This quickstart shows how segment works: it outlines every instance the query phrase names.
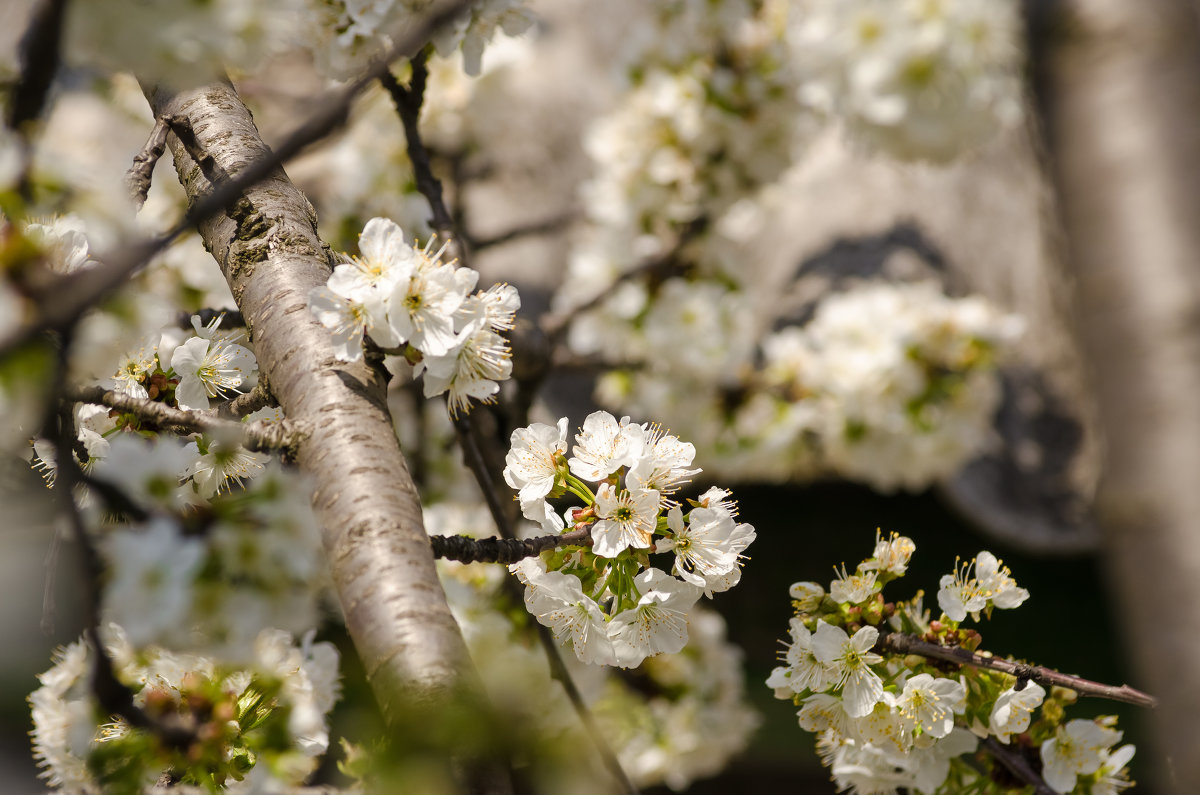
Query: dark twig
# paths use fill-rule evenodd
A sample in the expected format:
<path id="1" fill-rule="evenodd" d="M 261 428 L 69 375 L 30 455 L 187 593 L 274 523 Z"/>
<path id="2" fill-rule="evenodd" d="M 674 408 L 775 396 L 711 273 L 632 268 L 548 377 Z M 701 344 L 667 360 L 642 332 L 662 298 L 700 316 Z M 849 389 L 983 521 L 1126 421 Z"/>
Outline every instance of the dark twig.
<path id="1" fill-rule="evenodd" d="M 392 95 L 405 130 L 409 156 L 413 166 L 418 189 L 429 201 L 433 214 L 433 227 L 457 249 L 455 253 L 461 263 L 466 264 L 465 253 L 461 240 L 455 236 L 454 224 L 444 202 L 440 183 L 432 174 L 428 153 L 421 140 L 417 122 L 424 93 L 427 71 L 423 59 L 413 59 L 413 79 L 407 89 L 400 85 L 390 73 L 378 77 Z M 543 625 L 535 622 L 536 631 L 546 653 L 553 678 L 559 681 L 609 770 L 625 793 L 634 794 L 638 791 L 626 774 L 612 749 L 606 741 L 562 659 L 558 645 L 549 629 Z M 502 538 L 515 541 L 511 519 L 502 502 L 489 466 L 479 445 L 468 414 L 452 419 L 467 466 L 474 475 Z M 508 580 L 506 586 L 511 592 L 517 591 L 515 582 Z"/>
<path id="2" fill-rule="evenodd" d="M 877 647 L 899 654 L 913 654 L 954 663 L 1004 672 L 1014 676 L 1021 680 L 1033 681 L 1045 686 L 1056 686 L 1068 688 L 1082 695 L 1099 697 L 1145 707 L 1157 707 L 1157 699 L 1126 685 L 1114 686 L 1096 682 L 1043 667 L 1014 662 L 974 652 L 958 647 L 947 647 L 925 641 L 915 636 L 901 633 L 891 633 L 882 636 L 877 643 Z"/>
<path id="3" fill-rule="evenodd" d="M 37 315 L 0 340 L 0 357 L 25 344 L 46 330 L 64 331 L 73 326 L 83 312 L 105 298 L 132 274 L 179 236 L 214 214 L 223 212 L 240 197 L 245 190 L 263 179 L 310 144 L 327 135 L 343 123 L 354 100 L 390 69 L 391 62 L 414 54 L 471 5 L 471 0 L 450 0 L 417 24 L 359 78 L 331 97 L 307 120 L 291 133 L 267 156 L 248 164 L 236 177 L 216 187 L 211 193 L 194 203 L 175 227 L 157 238 L 127 241 L 116 250 L 98 257 L 101 265 L 60 277 L 39 295 L 33 297 Z"/>
<path id="4" fill-rule="evenodd" d="M 989 737 L 983 740 L 983 744 L 987 751 L 1005 768 L 1016 778 L 1033 787 L 1036 795 L 1055 795 L 1055 791 L 1049 787 L 1042 777 L 1016 749 L 1002 744 L 994 737 Z"/>
<path id="5" fill-rule="evenodd" d="M 152 182 L 152 174 L 157 163 L 165 151 L 169 126 L 166 118 L 156 118 L 148 140 L 133 160 L 132 164 L 125 174 L 125 183 L 138 211 L 142 208 L 147 198 Z"/>
<path id="6" fill-rule="evenodd" d="M 405 132 L 407 152 L 412 165 L 417 189 L 429 202 L 432 214 L 432 226 L 444 240 L 450 241 L 453 255 L 464 266 L 468 265 L 467 254 L 463 241 L 457 234 L 454 222 L 446 206 L 441 183 L 433 174 L 430 155 L 422 140 L 419 130 L 419 118 L 428 76 L 427 63 L 428 49 L 420 55 L 411 59 L 411 77 L 408 87 L 402 86 L 390 71 L 380 76 L 379 80 L 392 97 Z"/>
<path id="7" fill-rule="evenodd" d="M 487 562 L 509 564 L 538 555 L 544 551 L 562 546 L 591 546 L 591 526 L 559 534 L 546 535 L 527 539 L 505 538 L 488 538 L 476 539 L 466 536 L 431 536 L 431 543 L 435 557 L 467 563 L 474 562 Z"/>
<path id="8" fill-rule="evenodd" d="M 244 423 L 218 418 L 212 410 L 206 412 L 180 410 L 159 402 L 133 397 L 101 387 L 85 387 L 67 390 L 66 397 L 73 401 L 107 406 L 122 412 L 135 415 L 139 420 L 156 428 L 180 434 L 199 432 L 209 434 L 224 441 L 239 444 L 247 449 L 257 451 L 292 451 L 307 435 L 307 430 L 293 421 Z"/>

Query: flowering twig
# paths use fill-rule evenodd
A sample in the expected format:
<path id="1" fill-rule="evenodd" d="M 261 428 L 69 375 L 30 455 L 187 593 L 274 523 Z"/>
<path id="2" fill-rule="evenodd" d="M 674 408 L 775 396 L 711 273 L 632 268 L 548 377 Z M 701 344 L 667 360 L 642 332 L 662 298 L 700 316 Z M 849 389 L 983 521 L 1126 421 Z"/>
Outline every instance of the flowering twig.
<path id="1" fill-rule="evenodd" d="M 1096 682 L 1043 667 L 1010 661 L 956 647 L 947 647 L 925 641 L 915 636 L 901 633 L 889 633 L 881 636 L 877 644 L 878 648 L 900 654 L 913 654 L 954 663 L 1004 672 L 1026 681 L 1033 681 L 1046 686 L 1058 686 L 1070 689 L 1082 695 L 1099 697 L 1145 707 L 1156 707 L 1158 702 L 1156 698 L 1126 685 L 1114 686 Z"/>
<path id="2" fill-rule="evenodd" d="M 525 558 L 536 556 L 544 551 L 562 546 L 589 546 L 591 542 L 591 525 L 561 534 L 554 534 L 525 539 L 507 538 L 488 538 L 476 539 L 463 535 L 445 536 L 431 536 L 431 543 L 435 557 L 467 563 L 472 562 L 488 562 L 510 564 Z"/>
<path id="3" fill-rule="evenodd" d="M 391 62 L 414 54 L 471 4 L 471 0 L 454 0 L 441 5 L 417 24 L 378 60 L 372 62 L 362 76 L 328 99 L 315 113 L 268 153 L 248 164 L 236 176 L 194 201 L 181 220 L 167 233 L 152 239 L 136 239 L 97 259 L 103 264 L 57 278 L 35 298 L 36 316 L 0 339 L 0 357 L 25 344 L 44 331 L 69 329 L 86 310 L 101 301 L 148 261 L 183 233 L 195 227 L 199 222 L 224 211 L 250 187 L 260 182 L 310 144 L 327 135 L 343 123 L 354 100 L 389 69 Z"/>
<path id="4" fill-rule="evenodd" d="M 287 452 L 294 449 L 309 433 L 304 426 L 293 421 L 271 422 L 262 421 L 243 423 L 217 417 L 213 411 L 206 412 L 181 410 L 155 401 L 133 397 L 97 386 L 67 390 L 67 397 L 72 401 L 102 405 L 135 415 L 141 420 L 162 429 L 178 433 L 208 433 L 239 444 L 249 450 Z"/>
<path id="5" fill-rule="evenodd" d="M 622 767 L 619 760 L 606 740 L 564 663 L 557 644 L 549 628 L 537 622 L 535 628 L 546 655 L 552 677 L 561 684 L 586 730 L 596 746 L 605 765 L 627 795 L 635 795 L 638 791 Z M 500 501 L 495 484 L 471 428 L 468 417 L 455 418 L 454 424 L 466 461 L 476 478 L 503 541 L 517 541 L 511 519 Z M 505 586 L 510 592 L 517 591 L 515 581 L 505 580 Z M 551 537 L 560 540 L 571 534 Z M 590 526 L 586 531 L 590 539 Z M 518 601 L 523 597 L 516 595 Z"/>
<path id="6" fill-rule="evenodd" d="M 407 90 L 388 72 L 378 77 L 392 95 L 405 130 L 408 151 L 418 189 L 429 201 L 433 215 L 433 226 L 451 244 L 460 263 L 466 264 L 464 245 L 455 233 L 455 225 L 445 204 L 440 183 L 432 173 L 428 153 L 421 139 L 418 124 L 420 108 L 423 101 L 427 72 L 423 58 L 413 58 L 412 63 L 412 79 Z M 539 640 L 546 653 L 552 676 L 559 681 L 596 746 L 604 762 L 625 793 L 637 793 L 636 789 L 605 739 L 563 661 L 558 646 L 548 628 L 536 623 Z M 454 427 L 467 465 L 474 475 L 503 540 L 516 541 L 511 518 L 500 499 L 498 490 L 468 415 L 453 418 Z M 513 581 L 506 581 L 506 587 L 513 589 Z"/>
<path id="7" fill-rule="evenodd" d="M 1033 787 L 1036 795 L 1055 795 L 1055 792 L 1016 749 L 1002 744 L 994 737 L 987 737 L 982 742 L 987 751 L 1006 769 L 1016 778 Z"/>

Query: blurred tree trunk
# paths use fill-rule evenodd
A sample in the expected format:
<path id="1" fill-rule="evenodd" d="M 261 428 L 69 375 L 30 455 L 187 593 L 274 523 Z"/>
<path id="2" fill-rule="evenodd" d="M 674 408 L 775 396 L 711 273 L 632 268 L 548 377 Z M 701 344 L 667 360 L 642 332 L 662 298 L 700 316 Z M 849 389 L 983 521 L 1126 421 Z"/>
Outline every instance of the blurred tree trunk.
<path id="1" fill-rule="evenodd" d="M 1059 188 L 1071 268 L 1075 276 L 1079 338 L 1089 363 L 1105 441 L 1105 464 L 1095 510 L 1103 531 L 1108 565 L 1139 684 L 1162 698 L 1162 705 L 1151 719 L 1160 756 L 1150 762 L 1163 791 L 1194 794 L 1200 787 L 1200 754 L 1196 754 L 1197 718 L 1200 714 L 1200 333 L 1200 90 L 1200 36 L 1190 0 L 1063 0 L 1053 4 L 1042 33 L 1049 36 L 1044 87 L 1048 138 Z"/>

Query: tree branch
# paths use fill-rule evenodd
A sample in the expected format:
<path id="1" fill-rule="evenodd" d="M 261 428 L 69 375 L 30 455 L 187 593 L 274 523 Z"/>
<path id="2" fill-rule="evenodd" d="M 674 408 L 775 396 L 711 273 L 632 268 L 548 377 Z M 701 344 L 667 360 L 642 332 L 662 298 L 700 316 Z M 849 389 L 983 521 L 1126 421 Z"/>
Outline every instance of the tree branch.
<path id="1" fill-rule="evenodd" d="M 348 629 L 387 719 L 399 723 L 416 708 L 437 710 L 465 693 L 481 692 L 463 639 L 445 601 L 422 522 L 420 502 L 401 453 L 386 405 L 386 381 L 366 362 L 340 362 L 335 355 L 332 338 L 307 307 L 309 291 L 326 283 L 331 271 L 311 204 L 279 168 L 241 195 L 236 216 L 212 215 L 200 225 L 201 236 L 223 270 L 251 333 L 260 369 L 288 418 L 311 425 L 312 431 L 298 446 L 297 461 L 315 480 L 314 504 Z M 189 217 L 231 185 L 241 185 L 272 161 L 243 103 L 230 85 L 222 83 L 178 94 L 154 92 L 151 102 L 156 115 L 170 114 L 188 118 L 202 146 L 232 178 L 216 192 L 179 142 L 172 143 L 176 166 L 192 207 Z M 417 26 L 427 34 L 430 24 Z"/>
<path id="2" fill-rule="evenodd" d="M 1099 697 L 1145 707 L 1156 707 L 1158 702 L 1156 698 L 1126 685 L 1116 686 L 1103 684 L 1043 667 L 1009 661 L 955 647 L 947 647 L 925 641 L 913 635 L 893 632 L 880 637 L 876 647 L 899 654 L 914 654 L 943 661 L 1003 672 L 1015 676 L 1020 680 L 1033 681 L 1045 686 L 1056 686 L 1068 688 L 1082 695 Z"/>
<path id="3" fill-rule="evenodd" d="M 18 79 L 11 97 L 7 122 L 11 129 L 19 131 L 25 124 L 38 118 L 45 104 L 45 100 L 58 68 L 63 25 L 67 4 L 67 0 L 44 0 L 33 13 L 29 25 L 22 37 L 19 46 L 20 69 Z"/>
<path id="4" fill-rule="evenodd" d="M 161 118 L 156 118 L 151 132 L 144 146 L 134 158 L 131 166 L 125 174 L 125 183 L 138 211 L 143 207 L 151 187 L 153 170 L 166 149 L 167 137 L 169 131 L 168 120 Z"/>
<path id="5" fill-rule="evenodd" d="M 197 432 L 210 434 L 227 442 L 237 443 L 249 450 L 293 453 L 310 433 L 309 423 L 284 419 L 281 423 L 260 421 L 245 423 L 218 418 L 213 410 L 206 412 L 181 410 L 159 402 L 133 397 L 97 386 L 88 387 L 69 389 L 66 396 L 73 401 L 107 406 L 133 415 L 157 428 L 175 433 L 184 434 Z"/>
<path id="6" fill-rule="evenodd" d="M 485 562 L 509 564 L 538 555 L 544 551 L 562 546 L 591 546 L 591 525 L 561 534 L 553 534 L 526 539 L 506 538 L 487 538 L 477 539 L 462 535 L 448 536 L 430 536 L 434 557 L 467 563 L 474 562 Z"/>

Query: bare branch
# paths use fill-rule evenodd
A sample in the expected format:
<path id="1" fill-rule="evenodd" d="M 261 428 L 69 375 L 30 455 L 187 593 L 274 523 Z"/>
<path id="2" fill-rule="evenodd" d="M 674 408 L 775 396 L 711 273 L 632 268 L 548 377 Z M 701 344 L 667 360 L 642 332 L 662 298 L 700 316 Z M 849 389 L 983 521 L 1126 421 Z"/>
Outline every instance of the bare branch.
<path id="1" fill-rule="evenodd" d="M 380 81 L 392 97 L 405 132 L 407 151 L 413 170 L 418 191 L 428 200 L 432 213 L 432 225 L 442 238 L 451 242 L 453 255 L 464 265 L 468 265 L 467 254 L 462 240 L 457 234 L 454 222 L 446 206 L 440 181 L 433 175 L 430 156 L 419 133 L 419 116 L 424 97 L 428 73 L 426 62 L 428 55 L 427 49 L 421 56 L 413 58 L 411 62 L 412 75 L 408 88 L 402 86 L 390 71 L 380 76 Z"/>
<path id="2" fill-rule="evenodd" d="M 151 132 L 145 145 L 133 159 L 133 163 L 126 173 L 125 178 L 126 185 L 138 211 L 143 207 L 151 187 L 153 170 L 166 148 L 167 135 L 169 131 L 167 120 L 160 118 L 156 118 Z"/>
<path id="3" fill-rule="evenodd" d="M 561 534 L 553 534 L 526 539 L 504 538 L 487 538 L 477 539 L 462 535 L 448 536 L 431 536 L 431 544 L 435 557 L 467 563 L 472 562 L 486 562 L 510 564 L 529 557 L 534 557 L 544 551 L 562 546 L 591 546 L 591 525 Z"/>
<path id="4" fill-rule="evenodd" d="M 898 633 L 890 633 L 881 637 L 876 646 L 898 654 L 912 654 L 959 664 L 999 671 L 1015 676 L 1020 680 L 1033 681 L 1046 686 L 1056 686 L 1068 688 L 1082 695 L 1099 697 L 1145 707 L 1156 707 L 1158 702 L 1156 698 L 1126 685 L 1114 686 L 1096 682 L 1043 667 L 1014 662 L 956 647 L 947 647 L 925 641 L 913 635 Z"/>
<path id="5" fill-rule="evenodd" d="M 292 452 L 310 435 L 309 423 L 284 419 L 281 423 L 261 421 L 245 423 L 219 418 L 215 410 L 203 411 L 192 411 L 177 409 L 160 402 L 133 397 L 97 386 L 69 389 L 66 396 L 73 401 L 107 406 L 136 416 L 142 421 L 156 428 L 179 434 L 200 432 L 210 434 L 227 442 L 239 444 L 249 450 Z"/>

